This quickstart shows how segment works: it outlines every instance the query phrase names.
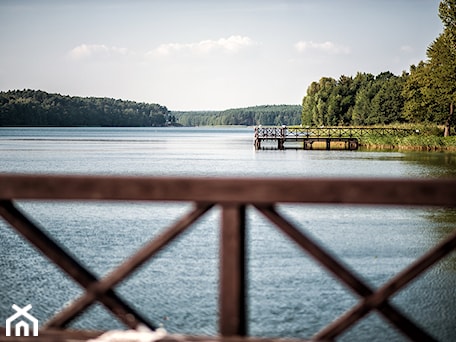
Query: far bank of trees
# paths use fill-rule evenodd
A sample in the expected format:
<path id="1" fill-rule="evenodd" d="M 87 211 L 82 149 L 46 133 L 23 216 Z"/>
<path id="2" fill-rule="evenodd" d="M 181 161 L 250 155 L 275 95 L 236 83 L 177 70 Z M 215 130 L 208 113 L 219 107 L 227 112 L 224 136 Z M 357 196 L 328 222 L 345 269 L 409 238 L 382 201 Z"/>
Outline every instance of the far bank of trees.
<path id="1" fill-rule="evenodd" d="M 427 60 L 411 66 L 409 72 L 405 72 L 399 76 L 386 72 L 374 76 L 368 73 L 358 73 L 355 77 L 341 76 L 338 80 L 324 76 L 317 82 L 313 82 L 308 88 L 302 103 L 302 123 L 306 125 L 371 125 L 409 122 L 414 123 L 432 123 L 445 126 L 445 136 L 449 135 L 451 125 L 455 125 L 454 109 L 456 98 L 456 0 L 442 0 L 439 6 L 439 15 L 444 25 L 444 31 L 427 49 Z"/>
<path id="2" fill-rule="evenodd" d="M 166 107 L 156 104 L 139 103 L 108 98 L 89 98 L 65 96 L 37 90 L 14 90 L 0 93 L 0 126 L 71 126 L 140 127 L 185 126 L 254 125 L 292 125 L 301 123 L 301 105 L 271 105 L 232 109 L 221 111 L 193 112 L 170 112 Z"/>
<path id="3" fill-rule="evenodd" d="M 284 124 L 291 125 L 296 125 L 301 124 L 301 117 L 302 107 L 299 105 L 266 105 L 260 106 L 225 110 L 218 112 L 217 111 L 199 112 L 173 112 L 178 123 L 184 126 L 208 126 L 231 125 L 243 125 L 247 126 L 260 125 L 280 125 Z"/>
<path id="4" fill-rule="evenodd" d="M 64 96 L 57 94 L 50 94 L 42 91 L 28 90 L 14 90 L 16 91 L 0 92 L 0 126 L 105 126 L 109 127 L 124 126 L 155 127 L 175 124 L 175 119 L 166 107 L 156 104 L 150 104 L 104 98 L 88 98 Z"/>

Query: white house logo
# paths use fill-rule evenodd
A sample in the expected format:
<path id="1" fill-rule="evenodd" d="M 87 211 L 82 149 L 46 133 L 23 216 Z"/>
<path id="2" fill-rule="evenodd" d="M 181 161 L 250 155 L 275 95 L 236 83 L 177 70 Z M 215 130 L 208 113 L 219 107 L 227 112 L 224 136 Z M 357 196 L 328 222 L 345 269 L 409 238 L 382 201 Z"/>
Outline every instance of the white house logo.
<path id="1" fill-rule="evenodd" d="M 29 313 L 28 312 L 32 307 L 31 303 L 23 308 L 18 307 L 17 305 L 13 304 L 12 307 L 16 312 L 16 313 L 9 317 L 6 321 L 6 336 L 9 337 L 11 336 L 11 330 L 13 323 L 15 330 L 15 336 L 22 336 L 21 333 L 23 330 L 23 336 L 30 336 L 30 325 L 32 325 L 33 332 L 33 336 L 38 336 L 38 320 Z"/>

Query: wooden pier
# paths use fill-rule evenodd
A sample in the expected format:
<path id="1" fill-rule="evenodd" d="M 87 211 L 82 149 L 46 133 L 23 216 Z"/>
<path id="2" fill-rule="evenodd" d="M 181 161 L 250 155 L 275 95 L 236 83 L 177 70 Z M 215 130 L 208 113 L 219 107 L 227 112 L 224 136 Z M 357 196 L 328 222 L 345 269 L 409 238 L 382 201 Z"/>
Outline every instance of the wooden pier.
<path id="1" fill-rule="evenodd" d="M 417 133 L 417 131 L 412 129 L 365 127 L 298 127 L 294 126 L 290 127 L 284 126 L 256 126 L 254 136 L 254 145 L 256 150 L 265 149 L 276 149 L 280 150 L 289 149 L 302 149 L 307 150 L 320 149 L 329 150 L 333 149 L 352 150 L 357 150 L 359 147 L 359 140 L 368 135 L 374 135 L 381 136 L 388 135 L 403 136 Z"/>
<path id="2" fill-rule="evenodd" d="M 0 215 L 15 231 L 44 255 L 70 278 L 84 289 L 84 293 L 69 304 L 62 303 L 62 309 L 41 327 L 39 336 L 29 339 L 37 341 L 80 341 L 98 336 L 101 332 L 73 331 L 65 330 L 74 319 L 96 303 L 100 303 L 128 328 L 134 329 L 141 325 L 156 331 L 157 326 L 121 297 L 115 289 L 121 283 L 215 207 L 220 208 L 219 315 L 218 336 L 197 337 L 177 335 L 168 335 L 157 340 L 161 342 L 283 342 L 287 339 L 253 338 L 248 336 L 247 252 L 248 247 L 246 209 L 258 212 L 337 280 L 351 291 L 358 301 L 352 308 L 311 337 L 315 341 L 333 341 L 371 313 L 377 313 L 411 341 L 436 341 L 434 337 L 400 310 L 391 299 L 414 280 L 456 249 L 456 231 L 452 230 L 436 245 L 382 285 L 375 287 L 351 270 L 328 249 L 315 240 L 276 208 L 278 204 L 288 203 L 305 204 L 434 207 L 456 208 L 456 179 L 285 179 L 146 177 L 98 176 L 0 175 Z M 98 277 L 69 253 L 16 202 L 29 201 L 122 201 L 126 204 L 136 201 L 182 202 L 193 203 L 193 207 L 157 236 L 148 241 L 119 266 L 104 277 Z M 5 329 L 0 328 L 0 341 L 28 341 L 28 338 L 4 336 Z M 423 292 L 423 310 L 426 310 L 426 296 Z M 29 272 L 40 272 L 30 267 Z"/>

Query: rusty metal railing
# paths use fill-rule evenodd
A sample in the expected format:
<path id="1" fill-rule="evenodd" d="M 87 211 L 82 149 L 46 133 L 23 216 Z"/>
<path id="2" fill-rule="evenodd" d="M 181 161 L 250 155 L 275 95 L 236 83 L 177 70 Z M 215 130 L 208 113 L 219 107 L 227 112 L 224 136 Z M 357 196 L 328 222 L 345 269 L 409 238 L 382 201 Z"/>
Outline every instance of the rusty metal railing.
<path id="1" fill-rule="evenodd" d="M 139 324 L 144 324 L 155 330 L 155 326 L 116 294 L 115 287 L 215 206 L 221 206 L 219 322 L 219 332 L 222 337 L 247 336 L 246 259 L 245 215 L 247 207 L 255 208 L 330 273 L 359 297 L 359 302 L 353 308 L 318 332 L 312 339 L 317 340 L 333 340 L 372 311 L 376 311 L 407 337 L 413 340 L 435 340 L 432 336 L 399 311 L 388 299 L 437 262 L 456 249 L 456 231 L 382 286 L 374 289 L 277 211 L 276 205 L 282 203 L 304 203 L 392 206 L 421 206 L 456 207 L 456 180 L 354 179 L 267 179 L 116 177 L 92 176 L 0 175 L 0 215 L 19 233 L 85 289 L 84 294 L 49 320 L 42 329 L 63 329 L 81 313 L 96 302 L 100 302 L 128 327 L 134 328 Z M 19 200 L 76 200 L 87 201 L 96 200 L 119 201 L 181 201 L 194 203 L 194 208 L 158 236 L 147 243 L 112 272 L 100 280 L 70 255 L 40 228 L 14 203 Z"/>

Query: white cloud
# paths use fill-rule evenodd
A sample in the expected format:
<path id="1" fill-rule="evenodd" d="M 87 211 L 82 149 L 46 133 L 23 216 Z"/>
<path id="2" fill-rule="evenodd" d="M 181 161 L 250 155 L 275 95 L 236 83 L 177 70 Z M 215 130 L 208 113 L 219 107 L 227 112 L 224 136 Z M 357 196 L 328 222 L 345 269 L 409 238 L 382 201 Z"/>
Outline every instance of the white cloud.
<path id="1" fill-rule="evenodd" d="M 106 58 L 114 56 L 123 55 L 127 55 L 128 51 L 126 48 L 111 47 L 101 44 L 82 44 L 77 46 L 70 51 L 69 54 L 70 57 L 76 60 L 86 59 L 94 57 L 98 57 Z"/>
<path id="2" fill-rule="evenodd" d="M 336 44 L 330 41 L 319 43 L 311 41 L 298 41 L 294 46 L 297 51 L 300 52 L 318 51 L 330 54 L 348 54 L 351 52 L 349 47 L 347 46 Z"/>
<path id="3" fill-rule="evenodd" d="M 404 45 L 400 47 L 400 51 L 404 53 L 410 53 L 414 51 L 413 47 L 412 47 L 408 45 Z"/>
<path id="4" fill-rule="evenodd" d="M 205 40 L 194 43 L 171 43 L 163 44 L 154 49 L 151 53 L 165 56 L 171 54 L 186 51 L 199 54 L 206 54 L 215 51 L 221 51 L 231 53 L 235 53 L 242 49 L 257 44 L 250 38 L 245 36 L 233 35 L 227 38 L 221 38 L 217 40 Z"/>

